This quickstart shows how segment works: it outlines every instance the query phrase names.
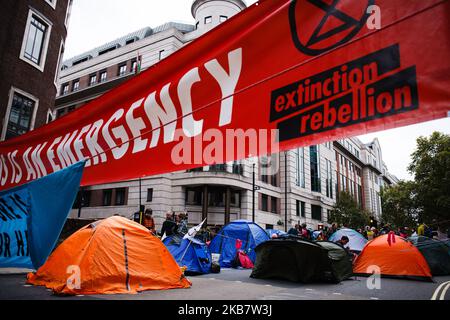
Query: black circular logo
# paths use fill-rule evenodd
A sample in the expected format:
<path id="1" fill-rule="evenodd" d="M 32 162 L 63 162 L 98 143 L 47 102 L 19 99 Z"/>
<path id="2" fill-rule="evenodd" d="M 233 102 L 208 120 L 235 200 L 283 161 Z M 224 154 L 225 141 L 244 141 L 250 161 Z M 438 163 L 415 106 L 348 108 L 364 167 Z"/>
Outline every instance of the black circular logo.
<path id="1" fill-rule="evenodd" d="M 364 0 L 349 1 L 355 4 L 353 11 L 357 10 L 358 13 L 352 12 L 350 13 L 338 8 L 338 6 L 341 0 L 292 0 L 289 9 L 289 19 L 292 38 L 297 49 L 303 53 L 308 55 L 315 56 L 333 49 L 351 40 L 364 26 L 370 14 L 367 12 L 367 8 L 375 3 L 375 0 L 367 0 L 367 6 L 360 5 Z M 298 13 L 305 12 L 311 12 L 311 10 L 319 10 L 323 17 L 318 24 L 313 27 L 297 21 L 299 20 Z M 335 25 L 332 29 L 325 27 L 333 18 Z M 362 18 L 354 18 L 355 15 Z M 309 8 L 304 7 L 308 4 Z M 339 22 L 338 26 L 335 22 Z"/>

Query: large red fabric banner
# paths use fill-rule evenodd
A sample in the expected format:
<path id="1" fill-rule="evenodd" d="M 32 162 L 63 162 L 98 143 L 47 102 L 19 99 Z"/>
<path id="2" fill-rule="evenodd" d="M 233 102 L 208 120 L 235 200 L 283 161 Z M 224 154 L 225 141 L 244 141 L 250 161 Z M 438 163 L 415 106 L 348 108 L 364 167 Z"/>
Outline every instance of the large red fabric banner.
<path id="1" fill-rule="evenodd" d="M 59 170 L 83 159 L 87 160 L 82 185 L 92 185 L 175 171 L 270 153 L 278 141 L 280 150 L 321 143 L 346 137 L 446 117 L 450 109 L 450 2 L 439 0 L 264 0 L 254 5 L 127 82 L 70 114 L 34 131 L 0 144 L 0 189 L 10 188 Z M 258 146 L 251 146 L 256 138 Z M 376 27 L 381 18 L 381 29 Z"/>

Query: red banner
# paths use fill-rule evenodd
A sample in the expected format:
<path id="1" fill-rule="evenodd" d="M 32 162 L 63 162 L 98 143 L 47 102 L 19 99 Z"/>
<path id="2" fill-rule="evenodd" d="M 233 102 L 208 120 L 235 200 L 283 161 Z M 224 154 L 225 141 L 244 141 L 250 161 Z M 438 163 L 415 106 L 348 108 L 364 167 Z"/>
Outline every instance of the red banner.
<path id="1" fill-rule="evenodd" d="M 309 0 L 266 0 L 254 5 L 131 80 L 66 116 L 27 134 L 0 144 L 0 189 L 13 187 L 61 169 L 83 159 L 87 160 L 82 185 L 92 185 L 175 171 L 274 152 L 277 140 L 281 150 L 321 143 L 346 137 L 446 117 L 450 106 L 450 2 L 440 0 L 357 0 L 353 1 Z"/>

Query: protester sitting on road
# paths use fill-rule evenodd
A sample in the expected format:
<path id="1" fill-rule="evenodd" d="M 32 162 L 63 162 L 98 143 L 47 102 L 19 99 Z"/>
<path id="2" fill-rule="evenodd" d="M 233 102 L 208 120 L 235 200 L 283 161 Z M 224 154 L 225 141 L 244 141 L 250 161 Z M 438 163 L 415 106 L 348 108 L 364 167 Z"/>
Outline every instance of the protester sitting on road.
<path id="1" fill-rule="evenodd" d="M 162 236 L 167 235 L 165 236 L 170 236 L 174 234 L 177 228 L 177 225 L 175 221 L 173 221 L 173 213 L 171 212 L 167 212 L 166 215 L 166 219 L 163 223 L 160 234 Z"/>
<path id="2" fill-rule="evenodd" d="M 288 235 L 299 236 L 299 230 L 298 232 L 299 225 L 297 224 L 296 223 L 295 227 L 289 229 L 288 234 Z"/>
<path id="3" fill-rule="evenodd" d="M 307 225 L 308 224 L 304 223 L 301 225 L 302 229 L 302 234 L 301 234 L 303 238 L 308 239 L 310 239 L 311 238 L 308 230 L 307 229 Z"/>
<path id="4" fill-rule="evenodd" d="M 155 224 L 154 220 L 152 216 L 152 209 L 146 209 L 144 213 L 144 218 L 143 225 L 153 234 L 157 233 L 156 232 L 155 228 Z"/>

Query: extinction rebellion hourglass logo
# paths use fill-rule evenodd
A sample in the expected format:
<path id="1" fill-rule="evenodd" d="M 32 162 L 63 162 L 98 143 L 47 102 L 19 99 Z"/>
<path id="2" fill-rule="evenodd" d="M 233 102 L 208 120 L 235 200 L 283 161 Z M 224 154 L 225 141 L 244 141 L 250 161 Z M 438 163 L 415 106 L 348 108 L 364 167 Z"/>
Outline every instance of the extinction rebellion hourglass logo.
<path id="1" fill-rule="evenodd" d="M 313 56 L 320 54 L 335 48 L 351 40 L 364 26 L 370 14 L 367 9 L 375 4 L 375 0 L 365 0 L 352 1 L 351 5 L 347 5 L 345 9 L 338 7 L 345 1 L 337 0 L 292 0 L 289 10 L 289 19 L 292 38 L 295 45 L 302 53 Z M 315 21 L 314 17 L 321 19 Z"/>
<path id="2" fill-rule="evenodd" d="M 400 45 L 395 44 L 367 54 L 362 53 L 360 58 L 343 63 L 335 67 L 302 79 L 272 91 L 271 96 L 270 122 L 276 122 L 279 130 L 279 141 L 289 140 L 398 114 L 419 108 L 419 102 L 415 65 L 402 68 Z M 316 55 L 331 50 L 355 37 L 367 21 L 367 6 L 372 5 L 375 1 L 352 1 L 347 7 L 338 9 L 339 0 L 294 0 L 291 4 L 289 16 L 294 44 L 298 50 L 305 54 Z M 371 35 L 359 41 L 371 42 Z M 320 63 L 320 59 L 328 59 L 328 56 L 319 57 L 316 63 Z M 322 14 L 311 14 L 316 9 Z M 355 7 L 364 2 L 355 12 Z M 370 47 L 375 47 L 377 42 L 373 42 Z M 359 14 L 360 19 L 353 18 Z M 340 48 L 336 50 L 346 50 L 346 48 Z"/>

